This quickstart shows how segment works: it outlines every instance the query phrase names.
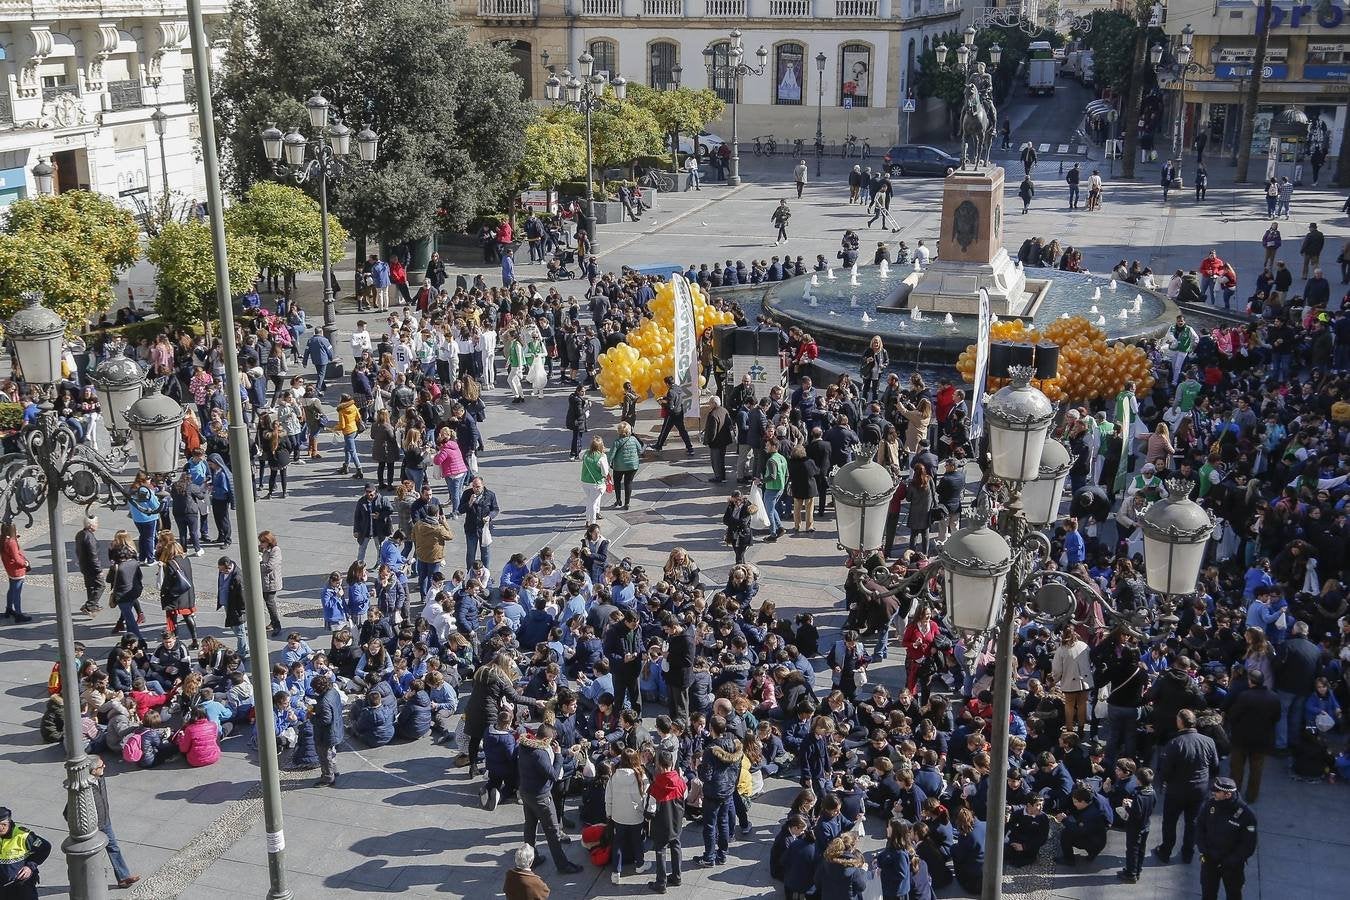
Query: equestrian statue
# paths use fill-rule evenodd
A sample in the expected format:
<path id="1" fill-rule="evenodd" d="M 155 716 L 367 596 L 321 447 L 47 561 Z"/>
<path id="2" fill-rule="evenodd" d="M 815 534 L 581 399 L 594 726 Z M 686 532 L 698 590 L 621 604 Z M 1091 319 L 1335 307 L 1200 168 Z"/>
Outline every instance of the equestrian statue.
<path id="1" fill-rule="evenodd" d="M 990 156 L 996 129 L 997 115 L 993 97 L 993 83 L 984 63 L 979 61 L 971 73 L 965 86 L 961 123 L 962 148 L 961 155 L 961 168 L 966 169 L 969 162 L 971 168 L 978 170 L 991 164 Z"/>

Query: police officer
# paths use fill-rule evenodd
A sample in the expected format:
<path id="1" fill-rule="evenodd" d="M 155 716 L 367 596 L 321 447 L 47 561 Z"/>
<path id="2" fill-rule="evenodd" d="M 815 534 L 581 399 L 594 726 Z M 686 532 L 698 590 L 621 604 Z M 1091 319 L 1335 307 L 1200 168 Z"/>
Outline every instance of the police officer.
<path id="1" fill-rule="evenodd" d="M 1202 900 L 1217 900 L 1221 882 L 1227 900 L 1241 900 L 1247 859 L 1255 852 L 1257 841 L 1255 814 L 1237 795 L 1237 785 L 1232 778 L 1223 777 L 1216 779 L 1212 789 L 1212 798 L 1203 805 L 1197 821 L 1197 847 L 1200 853 Z"/>
<path id="2" fill-rule="evenodd" d="M 11 812 L 8 808 L 0 807 L 0 900 L 34 900 L 38 897 L 39 867 L 47 858 L 51 850 L 51 844 L 40 836 L 13 821 Z"/>

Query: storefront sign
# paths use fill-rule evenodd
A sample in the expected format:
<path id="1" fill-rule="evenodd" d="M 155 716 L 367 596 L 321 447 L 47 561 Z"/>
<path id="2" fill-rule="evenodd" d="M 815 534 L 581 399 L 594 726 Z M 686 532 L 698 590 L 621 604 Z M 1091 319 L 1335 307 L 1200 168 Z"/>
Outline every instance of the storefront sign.
<path id="1" fill-rule="evenodd" d="M 1350 78 L 1350 63 L 1324 65 L 1312 64 L 1304 64 L 1304 78 L 1310 80 L 1345 80 Z"/>
<path id="2" fill-rule="evenodd" d="M 1253 66 L 1249 65 L 1229 64 L 1221 64 L 1217 67 L 1215 77 L 1220 80 L 1236 80 L 1250 78 L 1252 74 Z M 1262 78 L 1266 80 L 1285 80 L 1288 76 L 1288 68 L 1287 64 L 1268 65 L 1263 66 L 1262 73 Z"/>
<path id="3" fill-rule="evenodd" d="M 1325 29 L 1339 28 L 1345 20 L 1345 11 L 1343 7 L 1332 2 L 1315 6 L 1306 4 L 1295 5 L 1287 9 L 1272 5 L 1269 25 L 1270 29 L 1307 27 L 1314 24 Z M 1256 11 L 1256 33 L 1266 29 L 1266 18 L 1263 6 L 1257 6 Z"/>
<path id="4" fill-rule="evenodd" d="M 16 188 L 24 188 L 27 184 L 27 170 L 23 167 L 18 167 L 9 169 L 0 170 L 0 190 L 8 190 Z"/>

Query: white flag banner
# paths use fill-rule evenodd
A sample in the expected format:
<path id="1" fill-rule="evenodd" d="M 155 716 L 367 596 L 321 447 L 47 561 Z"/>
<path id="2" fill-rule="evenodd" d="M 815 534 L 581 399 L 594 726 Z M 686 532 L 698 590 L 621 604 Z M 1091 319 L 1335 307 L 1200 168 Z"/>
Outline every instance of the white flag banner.
<path id="1" fill-rule="evenodd" d="M 674 383 L 688 401 L 687 411 L 696 415 L 699 394 L 698 385 L 698 366 L 696 321 L 693 297 L 687 280 L 681 274 L 673 273 L 670 277 L 674 287 L 673 326 L 674 330 L 673 369 Z"/>
<path id="2" fill-rule="evenodd" d="M 991 301 L 987 290 L 979 289 L 979 310 L 977 332 L 976 356 L 972 387 L 970 433 L 971 442 L 977 445 L 982 435 L 984 412 L 984 399 L 990 351 L 990 331 L 992 323 Z"/>

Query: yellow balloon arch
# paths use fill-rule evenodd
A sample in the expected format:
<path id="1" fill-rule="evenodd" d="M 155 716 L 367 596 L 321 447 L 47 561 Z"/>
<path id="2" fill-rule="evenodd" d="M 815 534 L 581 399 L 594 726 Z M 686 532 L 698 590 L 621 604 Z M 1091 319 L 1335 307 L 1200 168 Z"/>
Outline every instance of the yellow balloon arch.
<path id="1" fill-rule="evenodd" d="M 606 405 L 616 405 L 623 400 L 623 383 L 630 382 L 641 400 L 649 395 L 659 398 L 666 393 L 665 377 L 673 374 L 674 358 L 674 285 L 667 281 L 658 288 L 656 296 L 650 303 L 651 317 L 644 317 L 640 325 L 627 333 L 625 341 L 599 355 L 600 372 L 597 381 Z M 701 335 L 706 327 L 735 323 L 731 312 L 717 310 L 708 302 L 698 285 L 691 283 L 690 289 L 693 300 L 697 335 Z"/>

